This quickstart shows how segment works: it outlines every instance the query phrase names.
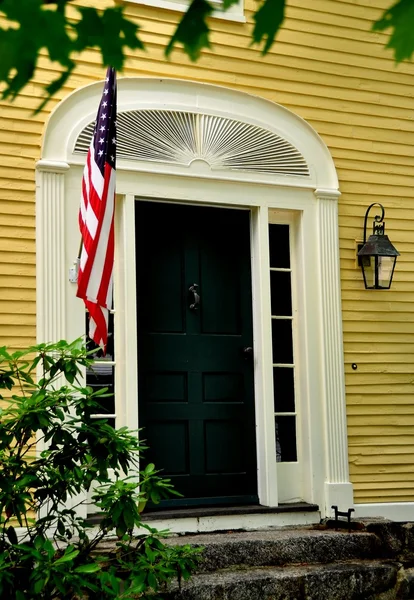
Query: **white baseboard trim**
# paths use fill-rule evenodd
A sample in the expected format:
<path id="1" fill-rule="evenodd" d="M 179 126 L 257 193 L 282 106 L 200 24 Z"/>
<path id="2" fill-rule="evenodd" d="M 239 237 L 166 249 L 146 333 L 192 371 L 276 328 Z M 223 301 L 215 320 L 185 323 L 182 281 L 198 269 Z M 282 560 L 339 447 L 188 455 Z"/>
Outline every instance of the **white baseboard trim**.
<path id="1" fill-rule="evenodd" d="M 396 502 L 394 503 L 376 503 L 356 504 L 354 505 L 355 511 L 353 518 L 374 517 L 380 517 L 396 521 L 414 521 L 414 502 Z"/>

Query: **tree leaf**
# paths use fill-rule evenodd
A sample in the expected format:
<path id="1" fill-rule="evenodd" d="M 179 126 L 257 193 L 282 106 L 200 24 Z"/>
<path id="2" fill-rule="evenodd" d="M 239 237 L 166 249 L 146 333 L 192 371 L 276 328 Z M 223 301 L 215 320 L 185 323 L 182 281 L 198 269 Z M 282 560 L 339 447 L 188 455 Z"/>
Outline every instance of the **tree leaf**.
<path id="1" fill-rule="evenodd" d="M 233 5 L 236 4 L 238 4 L 239 0 L 223 0 L 223 10 L 225 11 Z"/>
<path id="2" fill-rule="evenodd" d="M 90 564 L 81 565 L 75 568 L 74 571 L 76 573 L 94 573 L 101 570 L 101 566 L 99 564 L 95 563 L 88 563 Z"/>
<path id="3" fill-rule="evenodd" d="M 13 526 L 9 526 L 6 531 L 7 535 L 8 538 L 11 544 L 18 544 L 18 540 L 16 532 Z"/>
<path id="4" fill-rule="evenodd" d="M 192 0 L 192 1 L 187 11 L 183 16 L 166 48 L 165 53 L 166 57 L 169 57 L 176 43 L 182 43 L 185 52 L 192 61 L 197 61 L 203 48 L 210 48 L 209 35 L 209 28 L 206 22 L 206 18 L 213 12 L 213 6 L 206 0 Z"/>
<path id="5" fill-rule="evenodd" d="M 374 23 L 372 29 L 375 31 L 384 31 L 390 28 L 393 29 L 386 47 L 393 49 L 396 62 L 400 62 L 406 59 L 411 59 L 414 51 L 414 37 L 413 33 L 414 27 L 414 4 L 413 0 L 400 0 L 383 13 L 382 17 Z"/>
<path id="6" fill-rule="evenodd" d="M 252 36 L 253 39 L 252 44 L 259 44 L 266 40 L 261 54 L 266 54 L 270 49 L 274 42 L 276 35 L 280 28 L 284 20 L 285 0 L 264 0 L 263 4 L 254 16 L 255 24 Z"/>
<path id="7" fill-rule="evenodd" d="M 72 550 L 68 552 L 68 549 L 66 549 L 65 554 L 54 562 L 54 565 L 57 565 L 72 561 L 73 560 L 78 556 L 79 552 L 79 550 Z"/>

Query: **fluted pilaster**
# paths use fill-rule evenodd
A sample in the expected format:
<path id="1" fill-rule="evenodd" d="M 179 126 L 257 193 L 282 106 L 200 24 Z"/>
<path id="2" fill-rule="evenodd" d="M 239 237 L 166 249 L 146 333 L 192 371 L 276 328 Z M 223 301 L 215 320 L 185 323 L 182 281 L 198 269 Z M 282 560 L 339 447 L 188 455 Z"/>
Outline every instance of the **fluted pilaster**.
<path id="1" fill-rule="evenodd" d="M 67 275 L 65 261 L 65 230 L 64 223 L 65 173 L 69 168 L 68 164 L 63 162 L 39 161 L 36 166 L 36 226 L 37 278 L 36 282 L 37 296 L 37 342 L 55 342 L 65 337 L 65 288 Z"/>
<path id="2" fill-rule="evenodd" d="M 315 193 L 317 200 L 319 229 L 318 233 L 319 255 L 319 270 L 321 281 L 321 304 L 323 360 L 324 395 L 326 462 L 326 487 L 327 511 L 333 503 L 340 505 L 340 509 L 353 506 L 352 488 L 349 479 L 344 370 L 340 278 L 338 212 L 337 200 L 340 192 L 318 189 Z"/>

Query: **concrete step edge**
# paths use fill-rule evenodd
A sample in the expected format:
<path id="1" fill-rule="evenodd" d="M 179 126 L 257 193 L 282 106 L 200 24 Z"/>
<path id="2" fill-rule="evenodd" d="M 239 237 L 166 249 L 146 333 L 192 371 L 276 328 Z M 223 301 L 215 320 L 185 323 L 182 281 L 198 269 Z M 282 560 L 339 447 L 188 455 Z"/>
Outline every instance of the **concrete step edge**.
<path id="1" fill-rule="evenodd" d="M 398 563 L 390 561 L 346 561 L 332 564 L 296 565 L 285 567 L 258 567 L 239 570 L 235 569 L 220 570 L 213 573 L 204 573 L 196 575 L 182 585 L 182 589 L 173 589 L 162 597 L 166 600 L 278 600 L 286 599 L 305 600 L 344 600 L 357 599 L 372 600 L 377 596 L 395 588 L 397 584 Z"/>

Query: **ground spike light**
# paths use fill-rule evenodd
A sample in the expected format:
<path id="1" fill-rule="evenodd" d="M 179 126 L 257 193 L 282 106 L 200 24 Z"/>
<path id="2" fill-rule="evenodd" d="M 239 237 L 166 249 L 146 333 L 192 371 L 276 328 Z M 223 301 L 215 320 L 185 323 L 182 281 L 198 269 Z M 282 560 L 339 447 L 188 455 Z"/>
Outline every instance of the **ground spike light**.
<path id="1" fill-rule="evenodd" d="M 385 211 L 383 206 L 379 203 L 373 203 L 368 208 L 365 215 L 364 224 L 364 242 L 358 253 L 358 261 L 363 273 L 364 281 L 366 289 L 389 289 L 392 281 L 395 265 L 397 258 L 400 254 L 392 244 L 385 232 L 385 226 L 384 219 Z M 368 215 L 371 208 L 376 205 L 381 208 L 381 215 L 375 215 L 373 223 L 373 233 L 367 241 L 366 236 L 366 231 Z"/>

